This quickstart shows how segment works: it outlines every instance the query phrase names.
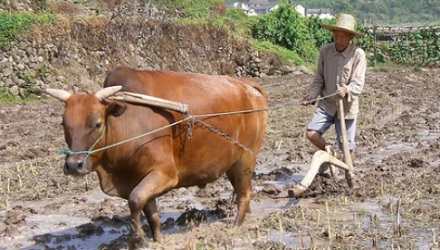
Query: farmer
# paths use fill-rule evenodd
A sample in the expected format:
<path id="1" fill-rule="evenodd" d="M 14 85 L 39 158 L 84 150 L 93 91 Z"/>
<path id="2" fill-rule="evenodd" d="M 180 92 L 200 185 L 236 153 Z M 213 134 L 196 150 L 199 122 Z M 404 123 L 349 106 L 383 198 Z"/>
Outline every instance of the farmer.
<path id="1" fill-rule="evenodd" d="M 334 42 L 324 46 L 320 50 L 316 73 L 307 94 L 303 100 L 303 105 L 307 105 L 314 104 L 313 100 L 319 96 L 324 97 L 337 92 L 340 95 L 334 95 L 319 101 L 318 105 L 307 128 L 307 138 L 319 149 L 324 150 L 327 144 L 322 135 L 328 130 L 331 125 L 335 124 L 338 144 L 339 148 L 342 149 L 342 140 L 341 129 L 337 112 L 338 108 L 337 106 L 338 98 L 343 98 L 347 132 L 350 154 L 353 163 L 355 156 L 355 143 L 356 121 L 359 110 L 359 96 L 363 90 L 367 63 L 365 53 L 362 49 L 350 43 L 354 37 L 361 37 L 365 35 L 356 31 L 356 22 L 353 16 L 348 14 L 339 14 L 335 25 L 323 25 L 323 28 L 332 31 Z M 328 164 L 323 164 L 319 171 L 320 175 L 328 169 Z"/>

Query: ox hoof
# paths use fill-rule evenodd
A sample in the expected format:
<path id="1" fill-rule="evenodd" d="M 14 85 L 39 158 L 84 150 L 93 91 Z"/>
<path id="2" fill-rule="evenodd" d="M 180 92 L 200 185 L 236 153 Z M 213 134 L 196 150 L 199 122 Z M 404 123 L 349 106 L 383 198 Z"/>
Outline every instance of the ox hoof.
<path id="1" fill-rule="evenodd" d="M 129 243 L 129 250 L 134 250 L 138 249 L 147 248 L 148 247 L 148 243 L 145 237 L 139 236 L 134 236 L 130 238 Z"/>
<path id="2" fill-rule="evenodd" d="M 155 242 L 162 243 L 163 242 L 163 238 L 162 235 L 157 235 L 159 236 L 154 236 L 153 239 Z"/>
<path id="3" fill-rule="evenodd" d="M 298 198 L 302 196 L 306 189 L 305 189 L 301 187 L 295 187 L 293 188 L 288 190 L 288 197 L 293 198 Z"/>

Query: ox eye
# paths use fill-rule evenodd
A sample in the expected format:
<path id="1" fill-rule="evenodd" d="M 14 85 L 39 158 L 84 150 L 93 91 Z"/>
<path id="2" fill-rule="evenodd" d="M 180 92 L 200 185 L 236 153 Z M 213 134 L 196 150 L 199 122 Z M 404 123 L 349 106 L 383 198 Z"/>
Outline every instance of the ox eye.
<path id="1" fill-rule="evenodd" d="M 95 126 L 96 129 L 98 129 L 102 127 L 102 122 L 98 122 Z"/>

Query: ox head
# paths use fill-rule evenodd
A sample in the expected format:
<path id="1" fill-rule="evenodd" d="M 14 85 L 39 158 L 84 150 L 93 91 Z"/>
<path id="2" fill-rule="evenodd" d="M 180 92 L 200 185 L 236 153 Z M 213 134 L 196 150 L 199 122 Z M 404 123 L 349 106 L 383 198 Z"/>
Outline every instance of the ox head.
<path id="1" fill-rule="evenodd" d="M 69 149 L 66 154 L 66 159 L 64 167 L 64 173 L 70 175 L 84 175 L 94 171 L 100 158 L 102 155 L 102 151 L 92 152 L 95 150 L 103 147 L 106 140 L 106 125 L 108 116 L 119 116 L 125 111 L 126 107 L 123 103 L 104 100 L 111 96 L 123 88 L 120 86 L 114 86 L 105 88 L 93 94 L 75 94 L 71 88 L 69 91 L 57 89 L 45 89 L 44 92 L 65 103 L 65 109 L 62 124 L 64 129 L 65 139 Z"/>

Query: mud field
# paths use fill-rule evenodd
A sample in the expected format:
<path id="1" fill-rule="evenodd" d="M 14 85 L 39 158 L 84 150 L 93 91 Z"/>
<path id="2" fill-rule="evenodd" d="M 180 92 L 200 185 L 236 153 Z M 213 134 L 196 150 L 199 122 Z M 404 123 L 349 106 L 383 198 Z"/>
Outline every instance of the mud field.
<path id="1" fill-rule="evenodd" d="M 254 197 L 251 203 L 252 213 L 247 216 L 244 225 L 238 228 L 231 225 L 237 209 L 231 196 L 232 188 L 225 176 L 203 189 L 193 188 L 173 190 L 157 200 L 161 215 L 164 243 L 149 242 L 150 249 L 439 249 L 440 245 L 440 135 L 440 69 L 407 69 L 375 70 L 369 69 L 364 93 L 361 99 L 361 109 L 357 137 L 357 158 L 354 164 L 358 187 L 349 189 L 345 180 L 334 182 L 331 178 L 317 177 L 303 198 L 271 199 L 286 192 L 287 188 L 304 176 L 315 150 L 303 135 L 314 108 L 298 105 L 313 77 L 309 75 L 294 75 L 257 79 L 266 89 L 270 100 L 269 123 L 264 146 L 259 156 L 253 183 Z M 0 249 L 126 249 L 130 218 L 126 200 L 104 195 L 99 189 L 96 174 L 84 178 L 67 177 L 62 174 L 63 157 L 56 152 L 65 147 L 61 124 L 62 104 L 56 100 L 46 99 L 41 101 L 22 104 L 0 104 Z M 334 132 L 326 134 L 327 141 L 335 145 Z M 151 235 L 145 225 L 146 234 Z"/>

